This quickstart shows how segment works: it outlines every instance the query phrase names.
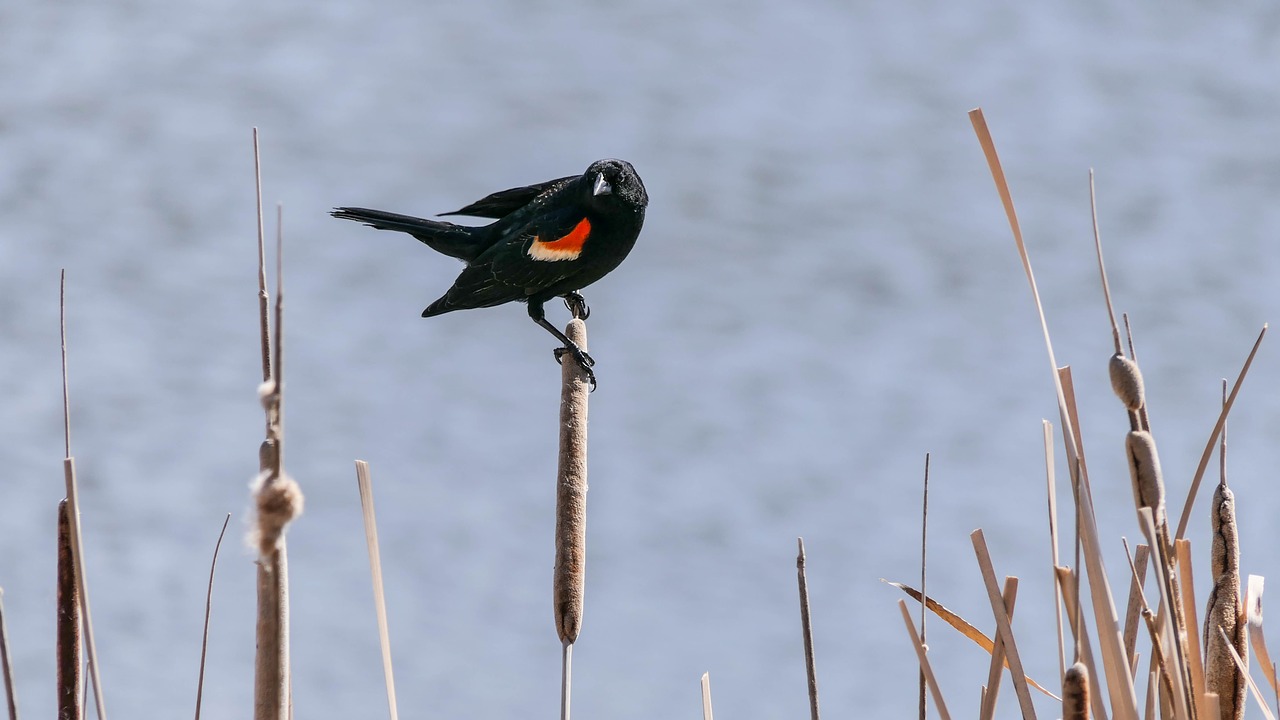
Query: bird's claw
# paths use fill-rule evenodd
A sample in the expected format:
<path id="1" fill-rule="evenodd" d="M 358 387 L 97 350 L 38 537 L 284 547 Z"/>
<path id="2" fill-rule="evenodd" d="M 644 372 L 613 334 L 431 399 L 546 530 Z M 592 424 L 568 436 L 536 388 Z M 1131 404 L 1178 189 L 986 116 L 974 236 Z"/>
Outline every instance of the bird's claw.
<path id="1" fill-rule="evenodd" d="M 565 294 L 563 298 L 566 307 L 575 318 L 586 320 L 590 314 L 590 309 L 582 295 L 576 291 Z"/>
<path id="2" fill-rule="evenodd" d="M 572 356 L 576 363 L 583 371 L 590 386 L 591 392 L 596 389 L 597 383 L 595 375 L 592 369 L 595 363 L 594 359 L 585 351 L 577 347 L 562 346 L 554 349 L 554 354 L 557 362 L 563 365 L 563 359 L 564 355 L 568 354 Z"/>

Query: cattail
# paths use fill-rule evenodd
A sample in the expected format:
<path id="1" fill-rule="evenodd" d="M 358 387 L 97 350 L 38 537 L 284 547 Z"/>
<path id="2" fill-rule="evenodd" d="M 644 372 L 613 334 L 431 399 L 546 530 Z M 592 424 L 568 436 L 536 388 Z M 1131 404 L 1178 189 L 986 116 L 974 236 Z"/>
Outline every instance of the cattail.
<path id="1" fill-rule="evenodd" d="M 1080 662 L 1076 662 L 1066 671 L 1063 681 L 1063 720 L 1088 720 L 1090 716 L 1090 678 L 1087 666 Z"/>
<path id="2" fill-rule="evenodd" d="M 1128 456 L 1135 500 L 1137 508 L 1150 508 L 1157 528 L 1165 527 L 1167 522 L 1166 515 L 1164 486 L 1154 439 L 1150 433 L 1145 431 L 1131 431 L 1126 437 L 1126 451 Z"/>
<path id="3" fill-rule="evenodd" d="M 1117 352 L 1111 358 L 1109 364 L 1109 372 L 1113 391 L 1129 411 L 1137 412 L 1145 403 L 1144 388 L 1142 375 L 1137 363 Z"/>
<path id="4" fill-rule="evenodd" d="M 1244 716 L 1246 684 L 1218 628 L 1230 639 L 1238 655 L 1247 663 L 1248 659 L 1244 603 L 1241 594 L 1238 535 L 1233 492 L 1222 482 L 1213 495 L 1211 522 L 1212 531 L 1211 562 L 1213 585 L 1209 595 L 1204 630 L 1206 690 L 1219 696 L 1222 720 L 1235 720 Z"/>
<path id="5" fill-rule="evenodd" d="M 589 387 L 586 373 L 573 359 L 572 354 L 565 354 L 562 364 L 562 396 L 560 412 L 560 448 L 558 474 L 555 540 L 556 552 L 553 583 L 553 604 L 557 632 L 563 644 L 569 645 L 576 641 L 581 627 L 585 579 L 585 546 L 587 475 L 587 419 Z M 586 350 L 586 325 L 581 319 L 573 318 L 565 329 L 568 338 Z"/>
<path id="6" fill-rule="evenodd" d="M 72 549 L 72 539 L 68 503 L 64 498 L 58 505 L 56 620 L 56 683 L 58 714 L 59 720 L 73 720 L 82 717 L 79 701 L 79 692 L 81 681 L 81 633 L 80 629 L 81 619 L 79 595 Z"/>

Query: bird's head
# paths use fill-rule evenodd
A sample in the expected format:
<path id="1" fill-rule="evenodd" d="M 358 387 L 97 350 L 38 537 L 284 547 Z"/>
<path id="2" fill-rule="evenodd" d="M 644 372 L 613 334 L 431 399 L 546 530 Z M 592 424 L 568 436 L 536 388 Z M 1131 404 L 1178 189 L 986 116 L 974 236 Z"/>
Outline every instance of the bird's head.
<path id="1" fill-rule="evenodd" d="M 642 181 L 631 164 L 625 161 L 614 159 L 597 160 L 590 165 L 582 178 L 590 189 L 591 203 L 603 207 L 612 207 L 627 206 L 637 210 L 642 210 L 647 206 L 648 196 Z"/>

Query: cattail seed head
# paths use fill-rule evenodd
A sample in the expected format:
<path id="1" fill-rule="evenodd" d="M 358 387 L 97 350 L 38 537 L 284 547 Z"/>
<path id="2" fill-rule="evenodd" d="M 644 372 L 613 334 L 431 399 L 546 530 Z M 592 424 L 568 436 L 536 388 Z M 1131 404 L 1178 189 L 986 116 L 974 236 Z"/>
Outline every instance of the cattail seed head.
<path id="1" fill-rule="evenodd" d="M 1076 662 L 1066 672 L 1063 679 L 1063 720 L 1090 720 L 1090 676 L 1087 666 L 1080 662 Z"/>
<path id="2" fill-rule="evenodd" d="M 1158 455 L 1153 436 L 1148 431 L 1131 431 L 1126 437 L 1126 452 L 1128 457 L 1135 500 L 1137 508 L 1150 508 L 1157 527 L 1166 525 L 1165 493 Z"/>
<path id="3" fill-rule="evenodd" d="M 1140 369 L 1136 362 L 1116 352 L 1110 359 L 1109 364 L 1110 378 L 1113 390 L 1128 410 L 1135 412 L 1143 406 L 1145 402 L 1143 379 Z"/>

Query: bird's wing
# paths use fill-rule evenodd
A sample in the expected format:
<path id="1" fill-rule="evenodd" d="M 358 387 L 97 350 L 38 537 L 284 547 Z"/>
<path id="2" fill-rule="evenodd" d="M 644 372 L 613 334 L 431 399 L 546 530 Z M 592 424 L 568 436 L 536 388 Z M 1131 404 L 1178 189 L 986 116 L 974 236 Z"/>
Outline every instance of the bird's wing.
<path id="1" fill-rule="evenodd" d="M 456 211 L 441 214 L 442 216 L 457 215 L 500 219 L 524 207 L 544 193 L 563 183 L 575 179 L 575 175 L 536 184 L 504 190 L 489 195 Z"/>

